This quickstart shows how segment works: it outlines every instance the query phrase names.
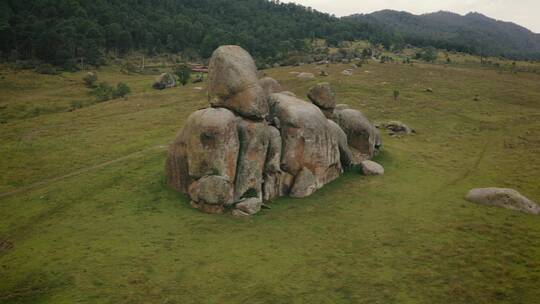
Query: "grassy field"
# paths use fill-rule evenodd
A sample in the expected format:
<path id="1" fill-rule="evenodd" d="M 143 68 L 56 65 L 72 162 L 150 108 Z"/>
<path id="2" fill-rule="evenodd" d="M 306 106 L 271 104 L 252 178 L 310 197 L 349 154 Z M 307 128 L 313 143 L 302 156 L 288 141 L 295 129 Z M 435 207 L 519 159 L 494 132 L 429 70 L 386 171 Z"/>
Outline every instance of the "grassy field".
<path id="1" fill-rule="evenodd" d="M 514 188 L 538 202 L 540 198 L 540 75 L 461 65 L 397 64 L 364 64 L 350 78 L 339 73 L 349 65 L 331 65 L 328 80 L 334 87 L 339 101 L 361 110 L 373 121 L 400 120 L 417 129 L 417 135 L 399 138 L 383 135 L 383 152 L 375 159 L 386 167 L 386 176 L 365 178 L 353 170 L 307 199 L 279 199 L 267 210 L 247 220 L 203 214 L 190 207 L 187 197 L 171 190 L 163 183 L 166 148 L 191 112 L 206 105 L 205 93 L 190 85 L 162 91 L 151 90 L 153 76 L 125 75 L 112 66 L 98 71 L 101 81 L 129 83 L 133 92 L 128 98 L 93 104 L 94 97 L 81 81 L 84 72 L 51 76 L 2 69 L 0 79 L 0 112 L 4 121 L 0 129 L 0 303 L 462 303 L 536 303 L 540 295 L 540 217 L 467 203 L 462 198 L 471 187 L 497 186 Z M 277 68 L 263 71 L 302 97 L 309 87 L 324 79 L 300 80 L 292 72 L 317 72 L 314 66 Z M 83 101 L 86 107 L 69 112 L 72 101 Z M 400 98 L 394 102 L 393 90 L 400 90 Z"/>

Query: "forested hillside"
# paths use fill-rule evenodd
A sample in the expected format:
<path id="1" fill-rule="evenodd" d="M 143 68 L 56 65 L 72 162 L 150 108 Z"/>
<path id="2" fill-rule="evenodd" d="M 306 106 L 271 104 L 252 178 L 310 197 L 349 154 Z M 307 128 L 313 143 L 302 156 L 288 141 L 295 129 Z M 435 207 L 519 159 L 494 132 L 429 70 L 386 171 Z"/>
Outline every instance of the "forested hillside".
<path id="1" fill-rule="evenodd" d="M 367 15 L 354 15 L 347 18 L 364 23 L 368 23 L 375 27 L 381 27 L 386 31 L 393 32 L 403 42 L 418 46 L 434 46 L 440 48 L 493 56 L 504 56 L 517 59 L 540 59 L 540 34 L 536 34 L 525 28 L 510 22 L 499 21 L 477 13 L 470 13 L 464 16 L 457 14 L 443 11 L 421 15 L 414 15 L 409 13 L 389 10 L 383 10 Z"/>
<path id="2" fill-rule="evenodd" d="M 207 58 L 217 46 L 224 44 L 239 44 L 256 56 L 266 58 L 293 51 L 303 50 L 306 38 L 325 38 L 332 42 L 356 39 L 375 39 L 375 31 L 362 23 L 341 20 L 319 12 L 296 5 L 263 0 L 107 0 L 7 0 L 0 3 L 0 24 L 1 50 L 4 58 L 19 59 L 36 58 L 60 65 L 77 57 L 85 57 L 91 62 L 96 62 L 103 51 L 113 51 L 122 54 L 135 49 L 151 53 L 160 52 L 190 52 Z"/>
<path id="3" fill-rule="evenodd" d="M 448 13 L 438 13 L 419 16 L 393 11 L 383 11 L 370 14 L 339 18 L 298 5 L 264 0 L 20 0 L 2 0 L 0 4 L 0 59 L 12 61 L 24 59 L 37 59 L 59 66 L 73 66 L 74 62 L 82 58 L 89 64 L 99 64 L 105 54 L 123 55 L 134 50 L 149 54 L 182 52 L 189 57 L 200 57 L 207 58 L 216 47 L 223 44 L 239 44 L 259 59 L 279 61 L 292 52 L 305 51 L 311 38 L 324 38 L 331 45 L 337 45 L 340 41 L 362 39 L 381 44 L 388 48 L 399 49 L 407 43 L 418 46 L 429 46 L 488 55 L 505 55 L 512 58 L 540 58 L 540 39 L 538 35 L 514 24 L 495 21 L 479 14 L 471 14 L 464 16 Z"/>

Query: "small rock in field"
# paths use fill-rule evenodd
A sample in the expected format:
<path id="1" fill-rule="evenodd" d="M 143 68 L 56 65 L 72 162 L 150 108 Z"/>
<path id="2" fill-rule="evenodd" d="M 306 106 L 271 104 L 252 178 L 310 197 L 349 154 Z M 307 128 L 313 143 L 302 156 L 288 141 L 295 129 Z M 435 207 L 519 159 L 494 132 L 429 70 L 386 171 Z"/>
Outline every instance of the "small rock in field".
<path id="1" fill-rule="evenodd" d="M 362 173 L 367 176 L 379 175 L 383 175 L 384 174 L 384 170 L 383 166 L 373 161 L 367 160 L 361 162 Z"/>
<path id="2" fill-rule="evenodd" d="M 299 74 L 298 73 L 297 77 L 303 79 L 311 79 L 315 78 L 314 74 L 312 73 L 303 72 Z"/>
<path id="3" fill-rule="evenodd" d="M 402 134 L 407 135 L 413 133 L 415 133 L 415 130 L 409 127 L 403 123 L 398 121 L 392 121 L 382 124 L 382 126 L 390 132 L 390 135 Z"/>
<path id="4" fill-rule="evenodd" d="M 512 189 L 490 187 L 492 188 L 478 188 L 470 190 L 466 196 L 465 199 L 471 202 L 481 204 L 495 206 L 536 215 L 540 214 L 540 206 L 531 200 L 522 195 L 518 192 Z"/>
<path id="5" fill-rule="evenodd" d="M 261 199 L 257 198 L 250 198 L 236 204 L 235 207 L 239 210 L 249 215 L 252 215 L 258 213 L 261 209 L 262 203 Z"/>

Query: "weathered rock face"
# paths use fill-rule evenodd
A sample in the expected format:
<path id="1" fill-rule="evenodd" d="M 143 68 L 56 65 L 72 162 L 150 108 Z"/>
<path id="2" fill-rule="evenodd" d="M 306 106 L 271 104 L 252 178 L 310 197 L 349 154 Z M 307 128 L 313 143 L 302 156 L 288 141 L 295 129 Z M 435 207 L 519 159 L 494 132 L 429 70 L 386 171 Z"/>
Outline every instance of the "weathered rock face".
<path id="1" fill-rule="evenodd" d="M 270 77 L 265 77 L 259 80 L 259 85 L 262 87 L 265 94 L 267 96 L 273 93 L 278 93 L 283 91 L 283 89 L 281 85 L 274 79 Z"/>
<path id="2" fill-rule="evenodd" d="M 259 84 L 255 63 L 250 55 L 245 50 L 238 46 L 220 46 L 213 54 L 209 66 L 209 84 L 208 89 L 210 104 L 215 107 L 222 107 L 227 108 L 245 117 L 255 119 L 261 119 L 265 117 L 268 111 L 268 108 L 263 89 Z"/>
<path id="3" fill-rule="evenodd" d="M 340 160 L 343 167 L 348 167 L 352 165 L 353 159 L 353 154 L 348 144 L 347 136 L 343 130 L 333 121 L 329 119 L 328 122 L 334 135 L 338 141 L 338 145 L 340 153 Z"/>
<path id="4" fill-rule="evenodd" d="M 234 197 L 236 201 L 245 198 L 256 197 L 262 199 L 263 172 L 265 167 L 266 158 L 269 142 L 268 127 L 266 123 L 260 122 L 256 122 L 245 119 L 239 118 L 237 123 L 238 127 L 238 132 L 240 143 L 240 151 L 239 151 L 236 177 L 235 182 L 235 193 Z"/>
<path id="5" fill-rule="evenodd" d="M 308 98 L 316 105 L 321 108 L 326 109 L 334 109 L 336 105 L 335 98 L 335 94 L 332 90 L 329 83 L 319 83 L 319 84 L 311 88 L 308 93 Z"/>
<path id="6" fill-rule="evenodd" d="M 278 93 L 279 94 L 272 94 L 269 99 L 270 110 L 270 114 L 273 119 L 279 121 L 281 137 L 283 142 L 281 161 L 281 169 L 295 176 L 305 167 L 313 173 L 317 182 L 317 188 L 337 178 L 342 172 L 337 138 L 335 137 L 327 120 L 320 110 L 314 105 L 296 98 Z"/>
<path id="7" fill-rule="evenodd" d="M 306 168 L 302 168 L 302 169 L 297 175 L 293 186 L 290 195 L 291 197 L 300 198 L 306 197 L 314 193 L 317 189 L 317 182 L 316 178 L 310 170 Z"/>
<path id="8" fill-rule="evenodd" d="M 333 119 L 342 129 L 347 135 L 348 143 L 351 149 L 353 156 L 352 164 L 359 165 L 361 161 L 372 158 L 380 145 L 380 136 L 379 132 L 361 112 L 353 109 L 344 109 L 342 110 L 335 110 Z"/>
<path id="9" fill-rule="evenodd" d="M 294 176 L 281 170 L 281 157 L 282 141 L 280 131 L 274 126 L 268 126 L 269 143 L 264 172 L 263 199 L 266 201 L 283 196 L 288 194 L 294 180 Z"/>
<path id="10" fill-rule="evenodd" d="M 221 176 L 231 182 L 235 181 L 238 155 L 240 148 L 236 116 L 231 111 L 221 108 L 208 108 L 192 113 L 175 141 L 170 147 L 166 168 L 168 184 L 180 192 L 186 193 L 191 183 L 205 176 L 212 175 Z"/>
<path id="11" fill-rule="evenodd" d="M 226 46 L 216 49 L 210 62 L 209 90 L 209 101 L 212 107 L 196 111 L 190 117 L 170 148 L 166 166 L 167 182 L 176 190 L 189 195 L 193 207 L 207 213 L 221 213 L 230 208 L 234 216 L 245 217 L 259 212 L 263 202 L 287 195 L 294 197 L 307 197 L 327 183 L 337 178 L 342 172 L 342 168 L 354 164 L 357 159 L 369 157 L 375 148 L 377 140 L 376 133 L 367 119 L 355 110 L 340 110 L 340 115 L 334 119 L 335 98 L 329 84 L 320 84 L 312 89 L 308 95 L 313 103 L 296 98 L 291 92 L 284 92 L 277 81 L 267 77 L 258 81 L 254 61 L 247 52 L 236 46 Z M 336 120 L 328 120 L 325 115 Z"/>
<path id="12" fill-rule="evenodd" d="M 193 201 L 210 205 L 230 205 L 233 201 L 233 191 L 234 189 L 232 183 L 225 177 L 214 175 L 206 176 L 190 184 L 188 191 L 189 195 Z"/>
<path id="13" fill-rule="evenodd" d="M 502 188 L 476 188 L 469 191 L 465 198 L 469 201 L 480 204 L 502 207 L 503 208 L 514 210 L 536 215 L 540 214 L 540 206 L 531 200 L 522 195 L 518 192 L 512 189 Z"/>
<path id="14" fill-rule="evenodd" d="M 163 89 L 175 87 L 176 85 L 176 79 L 174 75 L 170 73 L 162 73 L 156 80 L 153 85 L 153 88 L 161 90 Z"/>

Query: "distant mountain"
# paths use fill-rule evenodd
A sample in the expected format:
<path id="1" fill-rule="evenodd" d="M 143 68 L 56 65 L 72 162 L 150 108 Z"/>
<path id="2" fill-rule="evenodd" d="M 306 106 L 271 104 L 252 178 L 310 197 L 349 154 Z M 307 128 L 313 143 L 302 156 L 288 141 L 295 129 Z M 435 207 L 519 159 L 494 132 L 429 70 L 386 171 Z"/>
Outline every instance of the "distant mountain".
<path id="1" fill-rule="evenodd" d="M 496 20 L 478 13 L 470 13 L 464 16 L 454 13 L 442 11 L 420 15 L 415 15 L 410 13 L 391 10 L 384 10 L 365 15 L 352 15 L 344 19 L 350 19 L 380 27 L 403 39 L 405 43 L 421 46 L 430 45 L 441 48 L 450 49 L 488 55 L 502 55 L 513 58 L 533 58 L 540 59 L 540 35 L 514 23 Z"/>

